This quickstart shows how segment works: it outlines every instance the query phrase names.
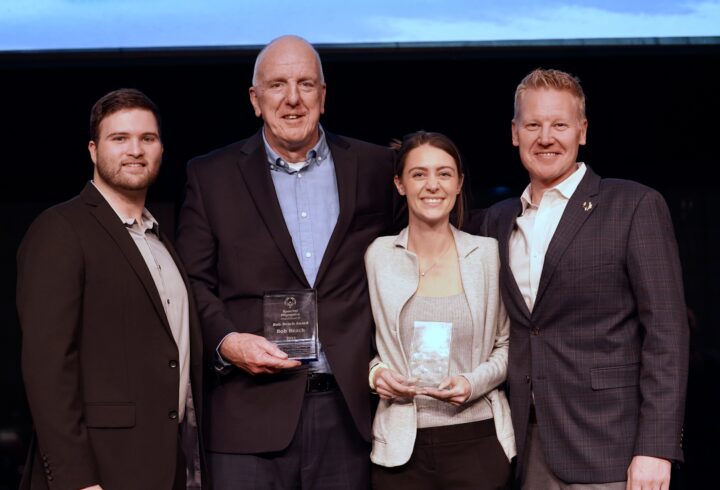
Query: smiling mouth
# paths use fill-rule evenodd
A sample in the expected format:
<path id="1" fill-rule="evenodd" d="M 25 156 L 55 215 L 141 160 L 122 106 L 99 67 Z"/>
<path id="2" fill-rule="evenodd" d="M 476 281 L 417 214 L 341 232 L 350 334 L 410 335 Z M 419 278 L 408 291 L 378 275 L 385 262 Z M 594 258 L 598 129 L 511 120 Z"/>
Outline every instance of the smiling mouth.
<path id="1" fill-rule="evenodd" d="M 127 163 L 122 163 L 123 168 L 124 167 L 137 168 L 145 167 L 147 164 L 144 162 L 125 162 Z"/>
<path id="2" fill-rule="evenodd" d="M 429 198 L 431 197 L 424 197 L 426 198 L 421 198 L 422 201 L 429 204 L 437 204 L 441 203 L 444 199 L 444 198 L 435 197 Z"/>
<path id="3" fill-rule="evenodd" d="M 300 115 L 292 114 L 293 115 L 289 115 L 283 116 L 283 119 L 290 120 L 295 120 L 299 119 L 304 116 Z"/>

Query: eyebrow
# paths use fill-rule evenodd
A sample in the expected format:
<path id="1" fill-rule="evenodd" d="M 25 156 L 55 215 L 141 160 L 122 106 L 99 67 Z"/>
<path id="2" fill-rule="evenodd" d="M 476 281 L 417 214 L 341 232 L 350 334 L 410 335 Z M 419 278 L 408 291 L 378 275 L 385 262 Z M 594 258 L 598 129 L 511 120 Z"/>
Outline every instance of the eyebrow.
<path id="1" fill-rule="evenodd" d="M 443 165 L 439 167 L 437 167 L 437 170 L 442 170 L 447 169 L 456 170 L 455 165 L 451 165 L 447 164 L 449 165 Z M 417 169 L 426 170 L 428 169 L 428 167 L 421 165 L 415 165 L 417 166 L 412 166 L 408 167 L 408 170 L 413 170 Z"/>
<path id="2" fill-rule="evenodd" d="M 130 132 L 126 131 L 115 131 L 117 132 L 110 133 L 105 137 L 122 136 L 127 136 L 131 134 Z M 144 136 L 151 135 L 159 137 L 159 133 L 152 131 L 148 131 L 146 132 L 140 133 L 140 136 Z"/>

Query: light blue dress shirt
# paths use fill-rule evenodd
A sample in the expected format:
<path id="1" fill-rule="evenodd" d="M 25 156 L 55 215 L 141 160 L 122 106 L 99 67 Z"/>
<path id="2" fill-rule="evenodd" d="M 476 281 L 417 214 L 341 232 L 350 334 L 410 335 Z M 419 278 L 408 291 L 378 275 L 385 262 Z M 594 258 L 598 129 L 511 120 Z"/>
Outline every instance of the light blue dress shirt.
<path id="1" fill-rule="evenodd" d="M 269 146 L 263 130 L 263 139 L 273 182 L 286 225 L 291 236 L 294 248 L 309 284 L 314 286 L 321 262 L 339 215 L 339 202 L 334 162 L 327 144 L 324 131 L 320 127 L 320 140 L 307 154 L 306 161 L 298 171 L 298 162 L 286 162 Z M 331 370 L 321 346 L 318 360 L 309 364 L 310 371 L 330 373 Z"/>

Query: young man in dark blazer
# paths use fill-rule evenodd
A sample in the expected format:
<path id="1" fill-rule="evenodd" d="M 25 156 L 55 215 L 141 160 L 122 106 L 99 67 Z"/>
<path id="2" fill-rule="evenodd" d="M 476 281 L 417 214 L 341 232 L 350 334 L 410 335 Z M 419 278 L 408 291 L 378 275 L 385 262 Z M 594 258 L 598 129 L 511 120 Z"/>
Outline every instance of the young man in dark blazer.
<path id="1" fill-rule="evenodd" d="M 319 56 L 310 44 L 296 36 L 284 36 L 270 43 L 258 55 L 249 98 L 257 116 L 263 118 L 264 126 L 257 134 L 189 162 L 186 200 L 180 214 L 178 249 L 190 276 L 202 317 L 206 356 L 219 373 L 208 390 L 207 437 L 208 458 L 216 489 L 247 488 L 359 489 L 368 487 L 371 400 L 368 385 L 368 365 L 371 358 L 373 326 L 363 262 L 364 251 L 376 236 L 392 232 L 397 199 L 392 187 L 393 157 L 389 149 L 329 133 L 318 123 L 324 107 L 326 89 Z M 317 361 L 301 364 L 264 338 L 263 296 L 274 291 L 305 291 L 316 290 L 320 347 Z"/>
<path id="2" fill-rule="evenodd" d="M 531 180 L 522 197 L 499 202 L 486 212 L 483 226 L 474 230 L 498 238 L 502 263 L 501 290 L 511 321 L 508 386 L 518 450 L 518 470 L 523 489 L 668 489 L 672 462 L 682 460 L 681 440 L 688 361 L 688 330 L 680 265 L 670 215 L 661 194 L 635 182 L 601 178 L 583 163 L 577 163 L 578 148 L 586 143 L 587 125 L 584 94 L 577 79 L 562 71 L 538 69 L 528 75 L 516 89 L 512 137 Z"/>
<path id="3" fill-rule="evenodd" d="M 93 179 L 76 198 L 44 211 L 31 225 L 18 251 L 17 304 L 22 332 L 22 370 L 35 430 L 21 489 L 157 490 L 186 488 L 186 462 L 194 462 L 194 441 L 185 423 L 191 416 L 190 392 L 200 422 L 202 403 L 202 342 L 195 308 L 180 262 L 157 222 L 144 207 L 146 192 L 159 173 L 163 148 L 160 137 L 158 110 L 151 100 L 135 89 L 119 89 L 100 98 L 91 111 L 89 152 L 94 164 Z"/>

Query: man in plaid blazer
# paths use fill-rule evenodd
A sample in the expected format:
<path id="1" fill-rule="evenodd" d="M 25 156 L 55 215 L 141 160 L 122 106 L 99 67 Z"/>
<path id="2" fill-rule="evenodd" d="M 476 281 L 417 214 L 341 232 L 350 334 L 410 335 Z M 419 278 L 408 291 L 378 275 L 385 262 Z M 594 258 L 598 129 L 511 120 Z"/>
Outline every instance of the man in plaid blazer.
<path id="1" fill-rule="evenodd" d="M 518 475 L 523 489 L 668 489 L 672 461 L 682 461 L 681 437 L 687 373 L 689 336 L 677 247 L 667 206 L 658 192 L 634 182 L 601 178 L 577 159 L 579 146 L 585 144 L 587 129 L 584 95 L 577 79 L 562 71 L 538 69 L 528 75 L 517 88 L 511 136 L 531 180 L 522 197 L 503 201 L 489 208 L 472 229 L 500 240 L 502 296 L 511 318 L 508 388 L 518 451 Z"/>

